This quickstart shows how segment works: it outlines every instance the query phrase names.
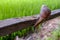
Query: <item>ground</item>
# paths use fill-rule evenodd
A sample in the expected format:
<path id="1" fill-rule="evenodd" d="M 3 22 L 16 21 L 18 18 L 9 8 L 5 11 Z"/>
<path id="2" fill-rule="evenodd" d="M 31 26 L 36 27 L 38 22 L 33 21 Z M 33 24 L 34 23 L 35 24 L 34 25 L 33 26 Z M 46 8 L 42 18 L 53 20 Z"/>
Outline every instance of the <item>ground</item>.
<path id="1" fill-rule="evenodd" d="M 24 38 L 26 39 L 20 38 L 19 39 L 17 35 L 16 40 L 18 39 L 19 40 L 60 40 L 59 37 L 60 36 L 59 33 L 60 29 L 59 31 L 60 25 L 59 21 L 60 23 L 60 17 L 58 17 L 47 21 L 43 23 L 42 22 L 42 26 L 41 29 L 37 32 L 39 33 L 34 32 L 36 33 L 29 34 Z"/>

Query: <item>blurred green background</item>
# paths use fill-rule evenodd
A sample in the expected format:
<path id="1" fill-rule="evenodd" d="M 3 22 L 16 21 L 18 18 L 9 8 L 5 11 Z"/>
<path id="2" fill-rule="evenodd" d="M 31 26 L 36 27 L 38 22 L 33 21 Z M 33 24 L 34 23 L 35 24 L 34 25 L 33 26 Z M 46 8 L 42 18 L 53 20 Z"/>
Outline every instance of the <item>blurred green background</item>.
<path id="1" fill-rule="evenodd" d="M 60 8 L 60 0 L 0 0 L 0 19 L 4 19 L 16 17 L 20 17 L 32 15 L 37 14 L 40 12 L 40 9 L 42 5 L 46 5 L 52 10 Z"/>
<path id="2" fill-rule="evenodd" d="M 38 14 L 40 13 L 40 9 L 42 5 L 47 5 L 51 10 L 58 9 L 60 8 L 60 0 L 0 0 L 0 20 L 1 20 L 9 18 L 20 17 L 33 15 Z M 17 35 L 21 36 L 20 37 L 25 35 L 26 33 L 27 35 L 27 31 L 28 32 L 32 29 L 33 31 L 33 28 L 29 28 L 25 29 L 18 31 L 6 36 L 2 37 L 0 37 L 0 40 L 13 40 L 13 38 Z M 57 33 L 56 32 L 56 34 L 57 34 Z"/>

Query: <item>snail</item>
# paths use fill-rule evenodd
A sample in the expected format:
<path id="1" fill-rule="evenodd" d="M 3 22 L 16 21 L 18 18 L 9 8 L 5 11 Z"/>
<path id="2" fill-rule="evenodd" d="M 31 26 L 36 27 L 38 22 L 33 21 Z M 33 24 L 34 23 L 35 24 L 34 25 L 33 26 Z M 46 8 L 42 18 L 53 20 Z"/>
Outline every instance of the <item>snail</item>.
<path id="1" fill-rule="evenodd" d="M 51 13 L 51 11 L 46 5 L 42 5 L 39 18 L 38 19 L 34 25 L 34 28 L 36 28 L 41 22 L 47 18 L 48 18 Z"/>

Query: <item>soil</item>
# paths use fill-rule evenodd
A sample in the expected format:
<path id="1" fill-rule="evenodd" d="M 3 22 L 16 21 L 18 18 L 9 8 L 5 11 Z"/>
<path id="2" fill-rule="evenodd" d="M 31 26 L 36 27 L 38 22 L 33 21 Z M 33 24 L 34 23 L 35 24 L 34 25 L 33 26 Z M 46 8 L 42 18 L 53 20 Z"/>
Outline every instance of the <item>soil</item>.
<path id="1" fill-rule="evenodd" d="M 29 34 L 24 38 L 19 38 L 17 35 L 15 40 L 47 40 L 48 37 L 52 39 L 52 40 L 60 40 L 59 38 L 57 39 L 55 38 L 57 37 L 53 35 L 52 32 L 59 29 L 60 27 L 60 17 L 58 17 L 47 21 L 43 23 L 42 24 L 41 29 L 39 29 L 37 33 L 35 32 L 31 34 Z M 57 34 L 58 34 L 58 33 L 57 32 Z"/>

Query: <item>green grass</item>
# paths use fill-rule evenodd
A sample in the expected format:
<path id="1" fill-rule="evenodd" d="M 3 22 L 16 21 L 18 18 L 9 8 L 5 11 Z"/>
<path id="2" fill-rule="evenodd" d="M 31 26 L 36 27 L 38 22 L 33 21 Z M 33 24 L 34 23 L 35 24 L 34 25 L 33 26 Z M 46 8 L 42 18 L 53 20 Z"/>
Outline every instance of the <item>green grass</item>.
<path id="1" fill-rule="evenodd" d="M 2 36 L 0 36 L 0 40 L 14 40 L 15 37 L 18 36 L 20 37 L 25 36 L 31 31 L 33 32 L 35 30 L 32 29 L 33 27 L 32 28 L 31 27 L 18 31 L 14 32 L 8 35 Z"/>
<path id="2" fill-rule="evenodd" d="M 37 14 L 40 12 L 41 5 L 45 4 L 46 5 L 52 10 L 60 8 L 60 0 L 0 0 L 0 19 L 5 19 L 15 17 L 20 17 L 32 15 Z"/>
<path id="3" fill-rule="evenodd" d="M 44 4 L 48 6 L 51 10 L 58 9 L 60 8 L 60 0 L 0 0 L 0 20 L 1 20 L 9 18 L 19 17 L 28 16 L 36 14 L 39 14 L 41 6 Z M 12 40 L 16 35 L 23 36 L 25 32 L 25 35 L 27 33 L 27 29 L 23 29 L 25 30 L 15 32 L 9 35 L 2 37 L 0 37 L 0 40 L 8 40 L 10 37 L 10 40 Z M 29 32 L 29 29 L 28 30 Z"/>

